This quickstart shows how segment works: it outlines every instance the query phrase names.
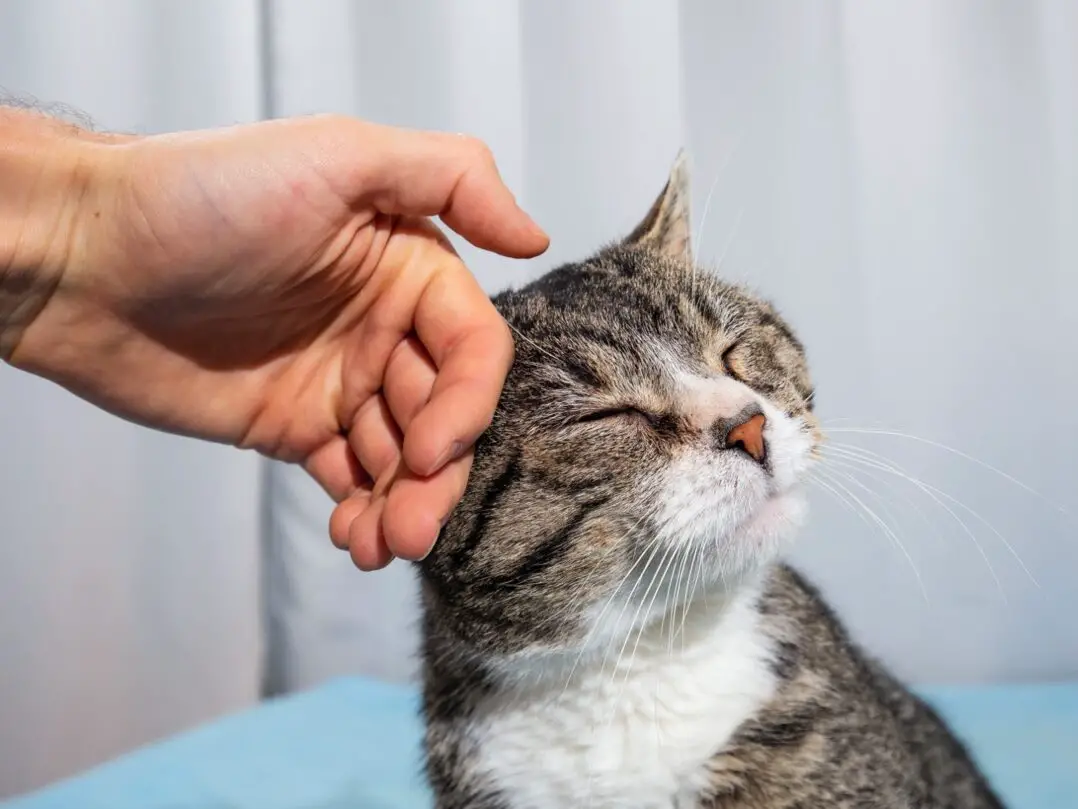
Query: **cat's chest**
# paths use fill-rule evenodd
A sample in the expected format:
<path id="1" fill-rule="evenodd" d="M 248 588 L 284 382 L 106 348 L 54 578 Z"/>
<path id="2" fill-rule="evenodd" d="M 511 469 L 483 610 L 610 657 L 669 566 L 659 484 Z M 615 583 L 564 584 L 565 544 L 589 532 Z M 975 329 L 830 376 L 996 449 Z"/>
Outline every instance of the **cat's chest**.
<path id="1" fill-rule="evenodd" d="M 548 809 L 570 807 L 691 808 L 708 784 L 708 763 L 741 724 L 765 704 L 775 689 L 775 678 L 768 664 L 769 648 L 751 620 L 724 630 L 707 644 L 685 653 L 671 652 L 665 644 L 637 651 L 631 666 L 597 668 L 574 676 L 570 687 L 508 698 L 473 727 L 482 771 L 514 809 Z"/>

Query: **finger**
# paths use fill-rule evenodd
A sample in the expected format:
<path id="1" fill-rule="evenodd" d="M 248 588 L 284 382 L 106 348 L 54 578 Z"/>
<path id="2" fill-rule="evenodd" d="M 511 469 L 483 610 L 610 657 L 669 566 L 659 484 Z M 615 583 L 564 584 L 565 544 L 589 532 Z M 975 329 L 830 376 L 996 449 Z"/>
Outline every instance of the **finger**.
<path id="1" fill-rule="evenodd" d="M 334 173 L 347 181 L 346 196 L 355 202 L 367 202 L 382 213 L 441 217 L 445 223 L 475 246 L 511 257 L 533 257 L 547 250 L 549 238 L 519 206 L 501 178 L 490 149 L 478 139 L 444 133 L 409 130 L 351 120 L 331 117 L 320 119 L 320 125 L 328 129 Z"/>
<path id="2" fill-rule="evenodd" d="M 435 274 L 420 297 L 415 314 L 415 330 L 439 370 L 429 401 L 414 418 L 404 435 L 403 458 L 408 467 L 420 476 L 428 476 L 473 444 L 490 423 L 513 358 L 513 341 L 507 325 L 470 274 L 462 267 Z"/>
<path id="3" fill-rule="evenodd" d="M 305 469 L 323 488 L 334 501 L 339 503 L 349 497 L 362 485 L 369 485 L 371 480 L 362 468 L 346 437 L 338 435 L 309 455 L 303 464 Z"/>
<path id="4" fill-rule="evenodd" d="M 463 495 L 473 459 L 472 452 L 466 452 L 462 457 L 450 463 L 432 477 L 425 478 L 403 475 L 395 481 L 387 497 L 382 518 L 382 535 L 389 550 L 395 557 L 415 561 L 426 558 L 436 541 L 442 526 Z"/>
<path id="5" fill-rule="evenodd" d="M 349 548 L 351 525 L 370 504 L 371 498 L 369 488 L 365 488 L 354 493 L 335 507 L 330 517 L 329 530 L 332 543 L 341 550 L 345 550 Z"/>
<path id="6" fill-rule="evenodd" d="M 387 471 L 396 465 L 400 457 L 401 449 L 401 435 L 386 401 L 381 395 L 375 395 L 370 397 L 359 407 L 348 434 L 349 443 L 362 468 L 372 480 L 377 480 L 385 475 Z"/>
<path id="7" fill-rule="evenodd" d="M 377 497 L 351 522 L 349 533 L 349 552 L 354 564 L 361 570 L 372 571 L 384 568 L 392 561 L 393 555 L 389 550 L 382 532 L 382 515 L 386 500 L 382 497 Z"/>
<path id="8" fill-rule="evenodd" d="M 417 337 L 410 335 L 399 343 L 387 363 L 383 384 L 383 394 L 393 418 L 400 429 L 406 432 L 414 417 L 429 401 L 437 375 L 437 370 L 431 358 Z"/>

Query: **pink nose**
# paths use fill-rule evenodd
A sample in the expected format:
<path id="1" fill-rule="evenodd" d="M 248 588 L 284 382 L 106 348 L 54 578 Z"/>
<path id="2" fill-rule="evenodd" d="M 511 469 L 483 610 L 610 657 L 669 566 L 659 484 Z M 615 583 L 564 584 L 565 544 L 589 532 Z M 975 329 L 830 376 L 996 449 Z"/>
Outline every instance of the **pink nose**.
<path id="1" fill-rule="evenodd" d="M 725 448 L 730 449 L 739 449 L 745 452 L 758 462 L 762 463 L 766 457 L 766 444 L 763 433 L 767 418 L 762 413 L 757 413 L 745 421 L 733 427 L 728 433 L 725 440 Z"/>

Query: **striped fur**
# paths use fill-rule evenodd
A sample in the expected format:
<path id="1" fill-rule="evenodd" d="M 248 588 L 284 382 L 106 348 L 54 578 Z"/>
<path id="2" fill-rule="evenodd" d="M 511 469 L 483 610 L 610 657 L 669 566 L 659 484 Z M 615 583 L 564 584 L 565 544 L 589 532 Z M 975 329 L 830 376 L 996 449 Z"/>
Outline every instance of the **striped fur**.
<path id="1" fill-rule="evenodd" d="M 772 809 L 806 807 L 905 809 L 994 809 L 1000 806 L 960 744 L 932 712 L 857 649 L 812 587 L 777 560 L 801 510 L 800 483 L 822 437 L 812 411 L 814 395 L 802 344 L 771 304 L 694 266 L 690 253 L 687 168 L 680 159 L 655 204 L 628 238 L 494 300 L 518 336 L 516 359 L 492 425 L 477 446 L 473 478 L 433 553 L 418 566 L 423 600 L 424 710 L 428 775 L 441 809 L 594 806 Z M 754 412 L 766 416 L 767 455 L 754 460 L 725 441 L 731 427 Z"/>

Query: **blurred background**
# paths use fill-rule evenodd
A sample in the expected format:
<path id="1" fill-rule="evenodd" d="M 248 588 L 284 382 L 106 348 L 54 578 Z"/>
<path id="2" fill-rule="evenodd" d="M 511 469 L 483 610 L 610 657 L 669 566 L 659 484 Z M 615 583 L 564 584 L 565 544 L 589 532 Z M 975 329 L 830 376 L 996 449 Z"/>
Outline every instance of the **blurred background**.
<path id="1" fill-rule="evenodd" d="M 1078 677 L 1078 409 L 1078 337 L 1078 5 L 1070 2 L 767 2 L 643 0 L 13 0 L 0 4 L 0 87 L 9 94 L 77 107 L 103 128 L 147 133 L 333 110 L 398 125 L 468 132 L 490 143 L 509 186 L 554 239 L 547 256 L 517 263 L 458 246 L 489 292 L 520 283 L 625 234 L 647 209 L 683 144 L 693 157 L 697 251 L 703 263 L 772 297 L 806 342 L 817 381 L 819 409 L 838 449 L 813 486 L 813 516 L 795 555 L 866 644 L 913 682 L 1040 681 Z M 238 452 L 151 433 L 102 414 L 48 384 L 0 367 L 0 797 L 28 789 L 266 697 L 352 673 L 406 681 L 414 672 L 414 585 L 406 565 L 363 576 L 327 540 L 330 501 L 300 473 Z"/>

